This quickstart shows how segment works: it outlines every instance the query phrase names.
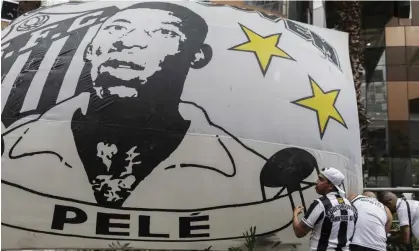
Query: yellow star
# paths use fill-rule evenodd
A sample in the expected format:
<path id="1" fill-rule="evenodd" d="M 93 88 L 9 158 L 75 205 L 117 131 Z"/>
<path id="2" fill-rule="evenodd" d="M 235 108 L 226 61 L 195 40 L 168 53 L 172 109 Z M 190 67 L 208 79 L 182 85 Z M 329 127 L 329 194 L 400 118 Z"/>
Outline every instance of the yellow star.
<path id="1" fill-rule="evenodd" d="M 316 82 L 309 76 L 312 92 L 312 96 L 307 97 L 297 100 L 291 102 L 291 103 L 307 108 L 316 112 L 318 124 L 321 140 L 323 137 L 329 121 L 331 119 L 335 120 L 346 128 L 348 128 L 344 120 L 335 106 L 336 101 L 341 90 L 332 90 L 325 93 Z"/>
<path id="2" fill-rule="evenodd" d="M 254 53 L 257 58 L 260 67 L 264 76 L 265 76 L 271 62 L 273 56 L 287 59 L 294 60 L 291 56 L 277 46 L 277 45 L 282 34 L 279 33 L 263 37 L 241 24 L 240 25 L 248 40 L 248 41 L 230 48 L 229 50 L 242 51 L 250 52 Z"/>

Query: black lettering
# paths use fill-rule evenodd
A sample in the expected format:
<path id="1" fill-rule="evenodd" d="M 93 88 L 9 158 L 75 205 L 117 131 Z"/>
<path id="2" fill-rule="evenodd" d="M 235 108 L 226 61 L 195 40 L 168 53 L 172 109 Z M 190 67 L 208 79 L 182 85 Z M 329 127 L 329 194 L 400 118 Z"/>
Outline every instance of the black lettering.
<path id="1" fill-rule="evenodd" d="M 154 233 L 150 233 L 150 216 L 143 215 L 139 215 L 138 220 L 139 218 L 139 223 L 138 236 L 141 237 L 149 237 L 164 238 L 168 238 L 170 237 L 169 234 Z"/>
<path id="2" fill-rule="evenodd" d="M 80 224 L 86 222 L 87 218 L 88 218 L 86 213 L 82 210 L 78 208 L 69 206 L 55 205 L 55 206 L 51 228 L 51 229 L 62 230 L 63 230 L 66 223 L 71 224 Z M 70 211 L 71 212 L 75 214 L 73 217 L 71 217 L 67 215 Z"/>
<path id="3" fill-rule="evenodd" d="M 258 11 L 257 13 L 264 18 L 270 20 L 272 22 L 276 23 L 280 21 L 281 20 L 283 19 L 275 15 L 268 14 L 264 12 L 260 12 Z"/>
<path id="4" fill-rule="evenodd" d="M 333 47 L 323 39 L 315 33 L 304 27 L 300 25 L 289 20 L 284 20 L 286 25 L 286 28 L 307 41 L 311 41 L 311 43 L 325 55 L 328 59 L 328 60 L 334 64 L 340 69 L 340 64 L 337 53 Z"/>
<path id="5" fill-rule="evenodd" d="M 97 11 L 99 12 L 90 13 L 83 16 L 81 16 L 74 20 L 73 24 L 71 25 L 67 31 L 67 32 L 71 33 L 70 32 L 81 28 L 87 26 L 91 25 L 96 22 L 98 16 L 99 16 L 104 12 L 102 11 Z"/>
<path id="6" fill-rule="evenodd" d="M 205 216 L 199 216 L 183 217 L 179 217 L 179 238 L 191 238 L 206 237 L 210 237 L 210 233 L 204 233 L 194 234 L 190 232 L 193 230 L 202 230 L 206 229 L 207 230 L 211 227 L 208 225 L 191 225 L 192 222 L 206 221 L 210 220 L 208 215 L 203 215 Z"/>
<path id="7" fill-rule="evenodd" d="M 123 228 L 127 229 L 129 228 L 129 224 L 123 223 L 111 223 L 110 221 L 111 219 L 122 220 L 129 220 L 131 215 L 127 214 L 114 214 L 102 213 L 98 212 L 97 214 L 96 233 L 96 234 L 107 235 L 129 236 L 129 232 L 116 232 L 114 231 L 112 232 L 108 229 L 113 228 Z"/>
<path id="8" fill-rule="evenodd" d="M 266 19 L 270 21 L 276 23 L 283 19 L 282 18 L 275 15 L 268 14 L 264 12 L 262 12 L 244 7 L 235 6 L 227 5 L 219 3 L 212 3 L 209 1 L 198 1 L 198 3 L 204 6 L 209 7 L 226 7 L 224 6 L 230 7 L 236 10 L 248 13 L 256 13 L 260 15 L 261 17 Z"/>
<path id="9" fill-rule="evenodd" d="M 336 54 L 334 49 L 323 39 L 315 33 L 311 31 L 311 35 L 313 39 L 313 44 L 322 51 L 323 54 L 332 62 L 337 66 L 340 67 L 340 65 Z"/>
<path id="10" fill-rule="evenodd" d="M 24 47 L 20 48 L 19 52 L 26 50 L 35 46 L 42 40 L 40 39 L 46 38 L 51 30 L 59 26 L 57 24 L 55 25 L 48 26 L 36 31 L 33 32 L 29 35 L 31 36 Z"/>
<path id="11" fill-rule="evenodd" d="M 292 31 L 301 37 L 308 41 L 310 41 L 312 38 L 308 29 L 291 21 L 287 20 L 285 20 L 287 25 L 288 29 Z"/>

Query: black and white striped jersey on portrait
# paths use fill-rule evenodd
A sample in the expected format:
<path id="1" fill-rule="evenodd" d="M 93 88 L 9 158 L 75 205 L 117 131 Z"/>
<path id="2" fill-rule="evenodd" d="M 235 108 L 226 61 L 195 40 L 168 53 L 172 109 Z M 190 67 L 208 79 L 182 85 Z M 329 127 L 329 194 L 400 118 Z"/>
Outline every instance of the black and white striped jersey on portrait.
<path id="1" fill-rule="evenodd" d="M 349 250 L 350 240 L 354 232 L 357 216 L 356 210 L 347 199 L 334 192 L 332 192 L 316 200 L 312 203 L 303 219 L 304 223 L 313 229 L 310 241 L 310 251 L 326 251 L 331 250 L 335 251 L 338 250 L 345 251 Z"/>

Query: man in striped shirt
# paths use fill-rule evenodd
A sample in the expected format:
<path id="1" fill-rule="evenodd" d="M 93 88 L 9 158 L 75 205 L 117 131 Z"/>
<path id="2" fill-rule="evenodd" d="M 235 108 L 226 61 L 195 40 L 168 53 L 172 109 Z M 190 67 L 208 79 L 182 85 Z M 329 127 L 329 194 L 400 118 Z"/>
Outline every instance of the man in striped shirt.
<path id="1" fill-rule="evenodd" d="M 305 209 L 299 206 L 294 209 L 293 228 L 296 235 L 299 238 L 306 236 L 311 229 L 312 233 L 310 240 L 310 250 L 313 251 L 348 251 L 351 238 L 354 232 L 357 216 L 357 212 L 348 200 L 338 193 L 345 194 L 344 190 L 340 187 L 344 181 L 344 175 L 338 170 L 334 168 L 325 168 L 319 176 L 315 189 L 318 194 L 323 196 L 315 200 L 311 205 L 305 214 L 303 219 L 299 222 L 298 215 Z"/>

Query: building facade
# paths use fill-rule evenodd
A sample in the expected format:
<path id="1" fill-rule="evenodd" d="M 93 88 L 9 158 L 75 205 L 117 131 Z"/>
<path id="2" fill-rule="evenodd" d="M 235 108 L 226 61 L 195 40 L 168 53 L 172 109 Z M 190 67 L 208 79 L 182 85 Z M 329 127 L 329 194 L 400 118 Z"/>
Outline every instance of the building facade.
<path id="1" fill-rule="evenodd" d="M 5 28 L 10 22 L 16 18 L 18 14 L 18 10 L 19 4 L 17 1 L 12 1 L 2 0 L 1 3 L 1 29 Z"/>
<path id="2" fill-rule="evenodd" d="M 415 1 L 399 2 L 388 2 L 362 2 L 362 25 L 361 36 L 364 53 L 364 65 L 365 71 L 362 89 L 363 101 L 371 122 L 368 128 L 368 152 L 363 166 L 365 187 L 394 187 L 419 188 L 419 61 L 414 62 L 412 59 L 419 49 L 419 2 Z M 334 28 L 334 18 L 333 3 L 326 2 L 326 28 Z M 419 200 L 419 193 L 415 194 Z"/>
<path id="3" fill-rule="evenodd" d="M 419 48 L 419 2 L 412 1 L 411 8 L 412 13 L 411 18 L 393 17 L 382 26 L 366 19 L 363 23 L 365 54 L 368 62 L 366 78 L 363 89 L 366 107 L 372 123 L 369 128 L 369 154 L 365 167 L 365 171 L 368 175 L 367 186 L 419 187 L 419 61 L 412 62 L 413 55 Z"/>
<path id="4" fill-rule="evenodd" d="M 1 0 L 1 29 L 3 29 L 8 26 L 10 22 L 11 22 L 20 15 L 29 11 L 39 8 L 41 5 L 41 1 L 23 1 L 5 0 Z"/>

